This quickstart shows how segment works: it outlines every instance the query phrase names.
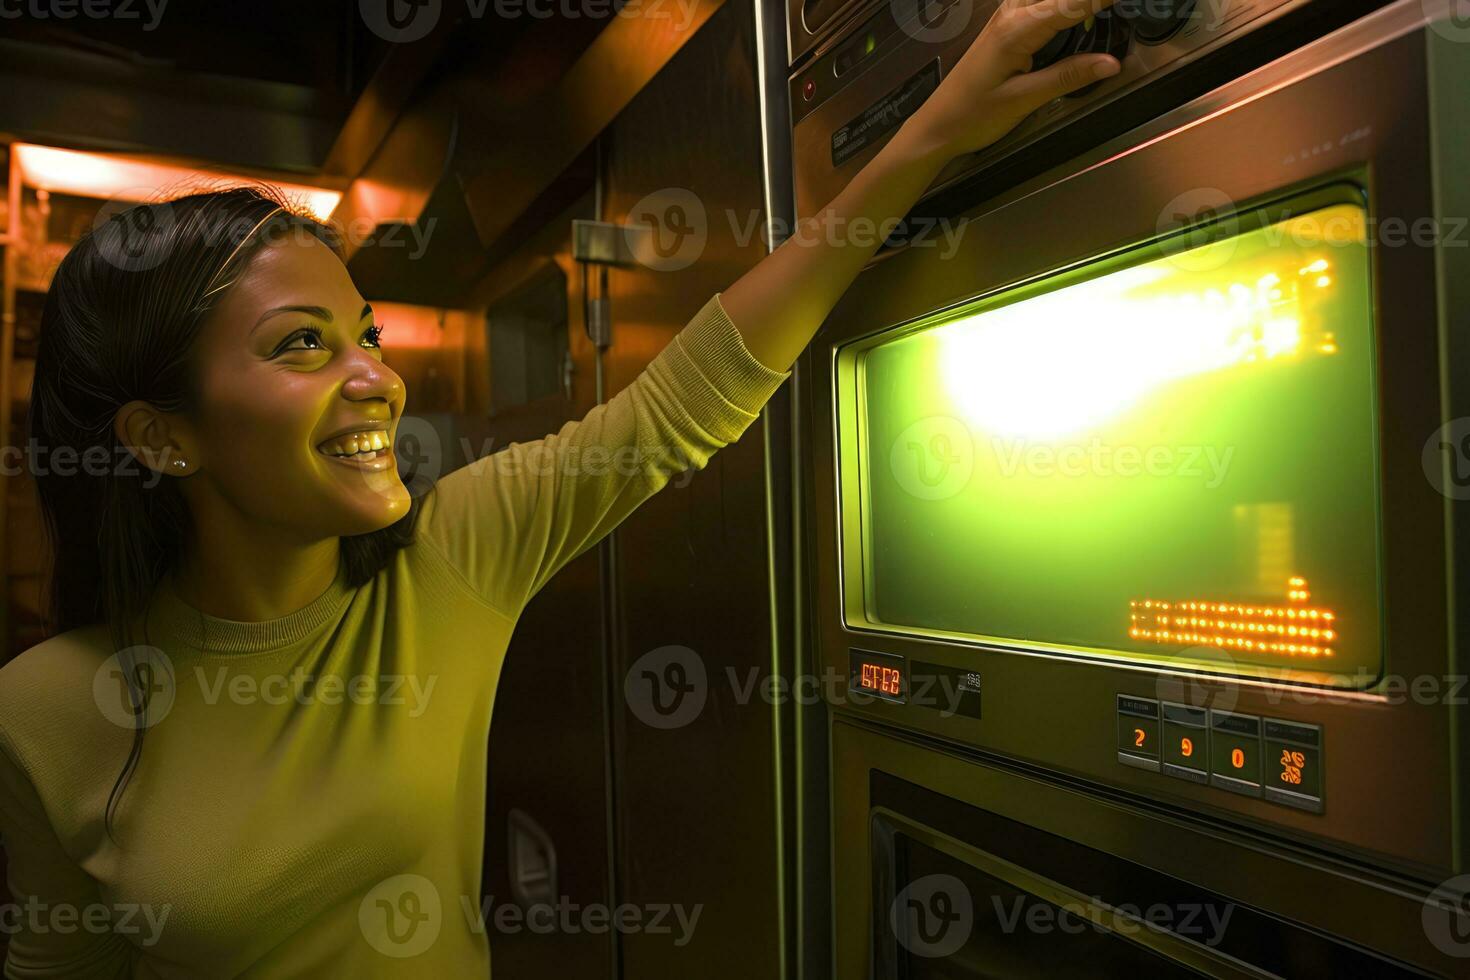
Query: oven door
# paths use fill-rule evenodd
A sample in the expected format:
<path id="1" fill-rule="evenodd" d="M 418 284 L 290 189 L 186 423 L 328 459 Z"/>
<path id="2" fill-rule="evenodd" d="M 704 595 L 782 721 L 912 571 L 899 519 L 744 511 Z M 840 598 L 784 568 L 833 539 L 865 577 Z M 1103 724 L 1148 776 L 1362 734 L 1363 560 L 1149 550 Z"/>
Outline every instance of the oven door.
<path id="1" fill-rule="evenodd" d="M 1470 250 L 1464 247 L 1469 151 L 1462 106 L 1439 94 L 1467 90 L 1470 50 L 1447 25 L 1423 26 L 1426 4 L 1408 0 L 1363 20 L 1137 131 L 965 212 L 866 269 L 820 329 L 805 362 L 808 478 L 817 655 L 834 713 L 931 736 L 1277 840 L 1317 847 L 1352 866 L 1395 872 L 1428 888 L 1466 871 L 1467 826 L 1463 665 L 1467 626 L 1453 584 L 1467 577 L 1463 504 L 1431 468 L 1458 418 L 1470 417 L 1470 354 L 1463 312 L 1470 303 Z M 1092 445 L 1141 453 L 1211 447 L 1234 454 L 1223 482 L 1177 468 L 1155 479 L 1093 464 Z M 1352 213 L 1352 247 L 1321 249 L 1292 220 Z M 1210 736 L 1171 733 L 1174 707 L 1212 710 Z M 946 679 L 983 691 L 983 710 L 952 710 Z M 1272 730 L 1310 733 L 1311 750 L 1273 743 Z M 1164 711 L 1159 728 L 1129 722 L 1137 704 Z"/>
<path id="2" fill-rule="evenodd" d="M 1023 772 L 839 722 L 834 728 L 836 868 L 837 977 L 881 980 L 1106 978 L 1449 977 L 1462 965 L 1430 943 L 1421 925 L 1422 903 L 1405 897 L 1388 881 L 1343 880 L 1309 855 L 1208 828 L 1191 828 L 1165 815 L 1066 785 L 1038 780 Z M 1364 941 L 1391 948 L 1391 952 L 1370 952 Z M 1317 921 L 1296 918 L 1305 906 Z"/>

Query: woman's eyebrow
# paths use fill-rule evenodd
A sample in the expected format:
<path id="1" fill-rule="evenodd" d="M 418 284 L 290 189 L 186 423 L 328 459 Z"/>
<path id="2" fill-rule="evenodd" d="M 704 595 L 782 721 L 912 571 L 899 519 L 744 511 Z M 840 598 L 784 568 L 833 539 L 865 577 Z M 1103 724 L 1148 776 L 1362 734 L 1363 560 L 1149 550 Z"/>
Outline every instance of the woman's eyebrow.
<path id="1" fill-rule="evenodd" d="M 275 316 L 285 313 L 302 313 L 330 323 L 335 319 L 330 310 L 324 307 L 307 305 L 289 305 L 269 309 L 260 317 L 252 331 L 267 320 Z M 359 319 L 370 317 L 372 313 L 371 304 L 365 304 Z"/>

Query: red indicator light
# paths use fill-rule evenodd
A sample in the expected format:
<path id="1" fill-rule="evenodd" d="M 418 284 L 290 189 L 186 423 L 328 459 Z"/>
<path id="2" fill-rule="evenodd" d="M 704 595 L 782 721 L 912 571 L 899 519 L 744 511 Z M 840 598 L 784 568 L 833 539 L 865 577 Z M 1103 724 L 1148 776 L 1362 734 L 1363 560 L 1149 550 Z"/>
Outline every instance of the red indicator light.
<path id="1" fill-rule="evenodd" d="M 1243 750 L 1239 748 L 1234 748 L 1231 753 L 1231 765 L 1237 769 L 1243 769 L 1245 765 L 1245 756 Z"/>
<path id="2" fill-rule="evenodd" d="M 1192 757 L 1194 747 L 1192 740 L 1187 737 L 1181 738 L 1180 749 L 1182 756 L 1187 757 Z"/>

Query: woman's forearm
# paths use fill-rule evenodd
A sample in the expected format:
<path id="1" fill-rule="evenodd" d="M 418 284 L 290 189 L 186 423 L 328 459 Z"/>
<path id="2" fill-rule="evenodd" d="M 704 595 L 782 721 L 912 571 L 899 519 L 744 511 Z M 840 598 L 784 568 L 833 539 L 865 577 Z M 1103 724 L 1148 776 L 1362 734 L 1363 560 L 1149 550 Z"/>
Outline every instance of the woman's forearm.
<path id="1" fill-rule="evenodd" d="M 825 208 L 798 223 L 790 238 L 722 293 L 721 302 L 740 331 L 748 349 L 761 362 L 780 371 L 790 366 L 885 238 L 906 215 L 949 159 L 942 148 L 923 146 L 916 129 L 905 125 Z"/>

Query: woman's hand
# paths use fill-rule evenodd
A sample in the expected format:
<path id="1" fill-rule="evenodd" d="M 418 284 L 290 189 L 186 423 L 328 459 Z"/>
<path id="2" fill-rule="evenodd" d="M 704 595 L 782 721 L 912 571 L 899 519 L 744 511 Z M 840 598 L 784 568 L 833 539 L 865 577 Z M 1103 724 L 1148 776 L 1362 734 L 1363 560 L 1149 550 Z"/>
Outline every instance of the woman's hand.
<path id="1" fill-rule="evenodd" d="M 932 149 L 943 161 L 986 147 L 1010 131 L 1029 114 L 1054 99 L 1117 73 L 1121 67 L 1117 59 L 1107 54 L 1078 54 L 1032 73 L 1032 59 L 1053 37 L 1110 6 L 1113 0 L 1002 0 L 999 8 L 932 95 L 905 124 L 918 142 Z"/>
<path id="2" fill-rule="evenodd" d="M 1075 55 L 1037 72 L 1030 72 L 1033 56 L 1058 34 L 1109 6 L 1112 0 L 1005 0 L 939 87 L 828 205 L 803 220 L 789 239 L 725 291 L 721 301 L 752 354 L 766 365 L 784 371 L 795 359 L 884 238 L 900 222 L 951 159 L 991 144 L 1017 125 L 1026 115 L 1053 99 L 1118 72 L 1119 61 L 1106 54 Z M 963 223 L 944 232 L 961 234 Z"/>

